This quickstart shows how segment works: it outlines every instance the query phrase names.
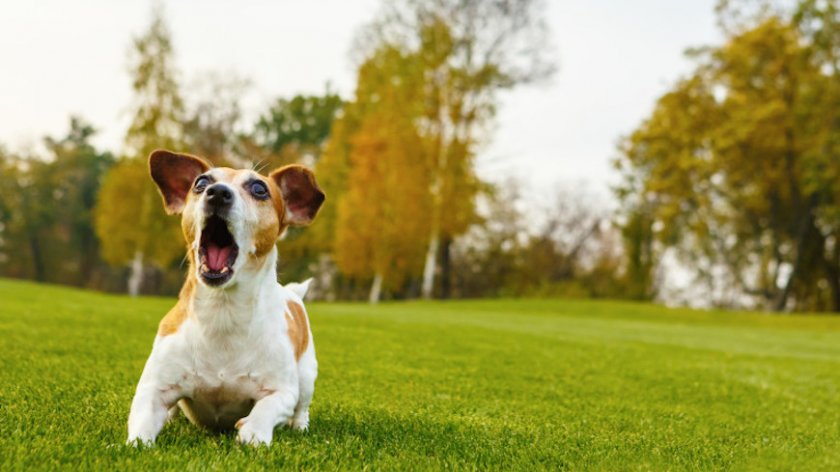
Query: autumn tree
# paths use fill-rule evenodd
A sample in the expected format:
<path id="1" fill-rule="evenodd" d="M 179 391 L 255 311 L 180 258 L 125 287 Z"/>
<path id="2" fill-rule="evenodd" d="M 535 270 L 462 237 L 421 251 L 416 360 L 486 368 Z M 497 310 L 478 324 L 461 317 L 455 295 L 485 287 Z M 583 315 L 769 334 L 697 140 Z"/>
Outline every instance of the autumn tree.
<path id="1" fill-rule="evenodd" d="M 160 11 L 155 11 L 148 31 L 133 40 L 130 55 L 130 69 L 135 99 L 133 106 L 133 119 L 125 137 L 126 155 L 107 175 L 98 199 L 95 221 L 97 234 L 102 242 L 103 257 L 110 263 L 116 265 L 130 264 L 129 294 L 139 294 L 144 276 L 144 269 L 150 262 L 161 267 L 168 266 L 183 253 L 183 245 L 177 220 L 166 217 L 161 207 L 156 189 L 146 173 L 146 157 L 156 148 L 181 149 L 184 137 L 184 105 L 179 91 L 174 63 L 171 36 Z"/>
<path id="2" fill-rule="evenodd" d="M 619 164 L 626 181 L 618 192 L 633 225 L 644 222 L 644 228 L 627 226 L 625 231 L 643 235 L 650 231 L 661 246 L 674 248 L 713 292 L 736 286 L 739 292 L 729 291 L 730 300 L 716 300 L 727 304 L 746 294 L 760 305 L 775 309 L 840 310 L 840 214 L 837 210 L 839 200 L 840 152 L 840 78 L 836 57 L 840 42 L 837 2 L 802 1 L 792 12 L 760 7 L 751 17 L 733 16 L 738 2 L 723 2 L 721 12 L 727 35 L 724 45 L 694 51 L 698 67 L 659 100 L 653 113 L 623 144 Z"/>
<path id="3" fill-rule="evenodd" d="M 422 295 L 431 298 L 439 260 L 448 261 L 452 239 L 467 230 L 475 215 L 475 196 L 480 186 L 473 165 L 477 147 L 485 137 L 482 133 L 495 111 L 499 91 L 547 77 L 553 69 L 546 46 L 547 29 L 543 18 L 544 10 L 542 2 L 533 0 L 509 0 L 494 2 L 475 0 L 405 0 L 389 3 L 381 17 L 363 32 L 360 43 L 367 45 L 368 51 L 395 46 L 412 53 L 421 69 L 424 108 L 414 123 L 422 139 L 431 174 L 429 181 L 430 223 L 423 274 Z M 442 293 L 445 297 L 449 291 L 449 266 L 444 264 Z"/>
<path id="4" fill-rule="evenodd" d="M 394 47 L 379 51 L 360 68 L 355 101 L 346 109 L 346 114 L 355 118 L 357 125 L 349 137 L 349 151 L 345 156 L 348 166 L 345 192 L 340 192 L 335 225 L 335 258 L 339 268 L 349 276 L 372 281 L 369 300 L 377 302 L 383 290 L 398 288 L 422 267 L 423 243 L 428 232 L 428 220 L 418 216 L 428 214 L 429 208 L 427 194 L 429 173 L 422 140 L 412 120 L 419 113 L 422 102 L 419 84 L 420 75 L 407 72 L 417 67 L 412 58 Z M 343 156 L 330 156 L 337 160 Z"/>

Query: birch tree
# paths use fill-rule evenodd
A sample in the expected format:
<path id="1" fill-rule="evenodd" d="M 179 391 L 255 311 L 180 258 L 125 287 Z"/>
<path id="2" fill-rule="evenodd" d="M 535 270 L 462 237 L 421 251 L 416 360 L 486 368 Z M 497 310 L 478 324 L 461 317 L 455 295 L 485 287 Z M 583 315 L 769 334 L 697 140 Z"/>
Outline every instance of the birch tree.
<path id="1" fill-rule="evenodd" d="M 103 255 L 108 262 L 115 265 L 130 264 L 128 291 L 132 296 L 140 292 L 146 266 L 151 263 L 166 267 L 183 251 L 178 223 L 175 219 L 167 218 L 160 205 L 156 189 L 146 173 L 146 158 L 156 148 L 181 149 L 183 140 L 184 106 L 179 91 L 174 62 L 171 37 L 160 10 L 154 12 L 149 29 L 143 34 L 133 39 L 129 57 L 131 77 L 135 100 L 132 106 L 133 118 L 125 138 L 125 156 L 106 176 L 100 193 L 95 217 L 96 231 L 102 243 Z"/>
<path id="2" fill-rule="evenodd" d="M 545 12 L 543 2 L 536 0 L 507 0 L 490 2 L 481 0 L 404 0 L 388 4 L 378 20 L 365 29 L 360 38 L 361 51 L 396 46 L 415 53 L 422 68 L 422 86 L 425 108 L 415 122 L 424 144 L 431 174 L 428 191 L 431 207 L 421 294 L 427 299 L 433 295 L 439 258 L 447 262 L 452 239 L 467 230 L 475 216 L 475 196 L 480 186 L 474 170 L 474 161 L 478 146 L 486 141 L 486 126 L 495 113 L 499 91 L 546 78 L 554 71 L 550 49 L 547 44 L 547 28 L 543 18 Z M 445 265 L 443 279 L 447 282 L 449 268 Z M 449 293 L 445 283 L 442 294 Z"/>
<path id="3" fill-rule="evenodd" d="M 428 220 L 423 216 L 429 213 L 427 194 L 429 172 L 421 138 L 412 122 L 422 104 L 419 84 L 421 76 L 411 71 L 418 68 L 414 58 L 395 48 L 388 48 L 379 51 L 360 68 L 355 102 L 347 109 L 348 120 L 355 125 L 351 133 L 344 137 L 349 140 L 349 152 L 346 157 L 349 162 L 345 190 L 338 204 L 335 226 L 335 259 L 342 272 L 352 277 L 372 281 L 368 300 L 374 303 L 380 299 L 383 290 L 399 288 L 405 280 L 421 268 L 423 257 L 423 243 L 428 232 Z M 341 147 L 335 147 L 324 160 L 334 169 L 338 169 L 341 161 Z"/>

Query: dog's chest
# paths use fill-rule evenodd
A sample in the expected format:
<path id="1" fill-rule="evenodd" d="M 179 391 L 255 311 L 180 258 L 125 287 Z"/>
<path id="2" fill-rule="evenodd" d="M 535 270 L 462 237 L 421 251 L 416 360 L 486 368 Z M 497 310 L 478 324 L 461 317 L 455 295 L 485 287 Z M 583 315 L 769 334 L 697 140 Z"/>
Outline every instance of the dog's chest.
<path id="1" fill-rule="evenodd" d="M 257 362 L 248 362 L 242 359 L 236 359 L 226 362 L 209 363 L 205 360 L 196 359 L 195 368 L 183 376 L 182 382 L 183 400 L 180 404 L 186 415 L 193 422 L 212 429 L 231 429 L 238 419 L 247 416 L 255 403 L 269 392 L 272 385 L 276 385 L 276 380 L 274 375 Z"/>
<path id="2" fill-rule="evenodd" d="M 185 361 L 189 366 L 179 382 L 184 399 L 180 404 L 189 419 L 198 424 L 214 429 L 230 429 L 241 418 L 248 415 L 255 402 L 265 396 L 278 386 L 283 364 L 280 352 L 276 347 L 276 343 L 266 343 L 265 337 L 234 339 L 209 339 L 205 336 L 195 335 L 187 343 L 192 347 L 185 350 L 189 353 Z"/>
<path id="3" fill-rule="evenodd" d="M 228 369 L 224 368 L 209 370 L 199 370 L 189 382 L 191 386 L 191 392 L 190 397 L 197 401 L 221 408 L 225 404 L 241 402 L 256 399 L 260 391 L 264 388 L 265 380 L 248 370 L 236 369 Z"/>

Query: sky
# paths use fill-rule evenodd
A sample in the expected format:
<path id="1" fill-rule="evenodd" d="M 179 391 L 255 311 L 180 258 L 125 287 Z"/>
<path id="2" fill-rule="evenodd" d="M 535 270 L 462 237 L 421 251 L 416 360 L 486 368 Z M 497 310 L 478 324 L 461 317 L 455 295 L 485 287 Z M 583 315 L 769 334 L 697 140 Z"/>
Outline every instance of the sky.
<path id="1" fill-rule="evenodd" d="M 542 202 L 566 187 L 581 187 L 610 205 L 609 187 L 618 180 L 611 166 L 620 137 L 631 132 L 651 111 L 656 99 L 693 67 L 683 54 L 686 48 L 720 42 L 713 12 L 715 0 L 676 1 L 672 0 L 547 0 L 546 20 L 551 30 L 550 44 L 559 65 L 556 75 L 545 83 L 503 92 L 491 142 L 481 147 L 477 163 L 480 176 L 499 183 L 513 175 L 524 184 L 526 200 Z M 128 123 L 131 94 L 126 57 L 132 36 L 142 33 L 149 23 L 151 1 L 79 0 L 42 0 L 35 2 L 0 0 L 0 143 L 12 150 L 37 149 L 43 135 L 64 136 L 72 113 L 83 117 L 99 130 L 96 145 L 118 151 Z M 327 84 L 346 98 L 351 98 L 356 78 L 351 48 L 357 30 L 375 15 L 381 0 L 292 0 L 270 1 L 244 0 L 173 0 L 162 2 L 172 32 L 181 82 L 187 95 L 208 74 L 233 74 L 251 81 L 242 103 L 247 118 L 257 117 L 276 97 L 323 93 Z"/>

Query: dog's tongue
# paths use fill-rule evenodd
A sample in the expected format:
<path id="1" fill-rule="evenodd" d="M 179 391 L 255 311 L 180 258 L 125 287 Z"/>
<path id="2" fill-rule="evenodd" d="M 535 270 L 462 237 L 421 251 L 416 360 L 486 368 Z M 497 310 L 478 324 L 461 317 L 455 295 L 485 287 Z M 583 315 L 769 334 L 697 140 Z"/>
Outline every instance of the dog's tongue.
<path id="1" fill-rule="evenodd" d="M 222 247 L 212 244 L 207 246 L 206 262 L 209 269 L 215 271 L 219 271 L 224 268 L 234 246 L 228 246 Z"/>

